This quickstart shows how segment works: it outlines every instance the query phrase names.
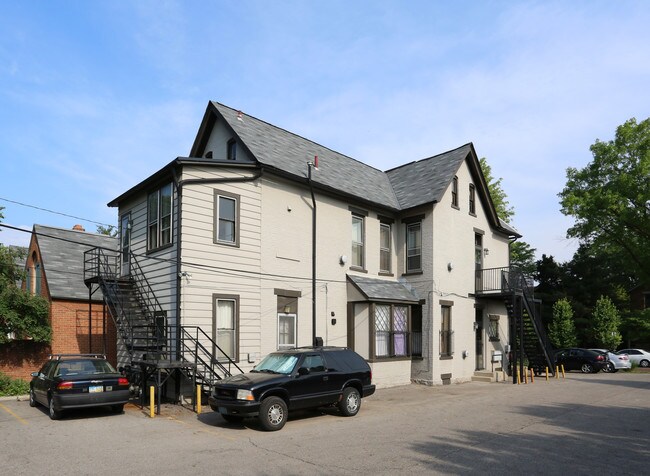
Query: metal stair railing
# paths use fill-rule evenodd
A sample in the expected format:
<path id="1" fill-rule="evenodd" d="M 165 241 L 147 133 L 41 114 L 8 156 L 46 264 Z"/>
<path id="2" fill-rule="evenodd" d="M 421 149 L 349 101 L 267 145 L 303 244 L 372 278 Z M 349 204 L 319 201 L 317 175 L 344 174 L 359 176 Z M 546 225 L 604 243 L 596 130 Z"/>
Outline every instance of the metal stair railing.
<path id="1" fill-rule="evenodd" d="M 182 326 L 181 331 L 182 335 L 181 346 L 183 354 L 187 355 L 193 359 L 196 367 L 195 384 L 200 380 L 200 383 L 205 384 L 212 387 L 215 382 L 226 376 L 231 376 L 234 368 L 241 373 L 244 372 L 231 357 L 227 355 L 207 333 L 200 326 Z M 224 361 L 215 358 L 215 353 L 206 346 L 209 346 L 215 350 L 216 354 L 225 356 Z"/>

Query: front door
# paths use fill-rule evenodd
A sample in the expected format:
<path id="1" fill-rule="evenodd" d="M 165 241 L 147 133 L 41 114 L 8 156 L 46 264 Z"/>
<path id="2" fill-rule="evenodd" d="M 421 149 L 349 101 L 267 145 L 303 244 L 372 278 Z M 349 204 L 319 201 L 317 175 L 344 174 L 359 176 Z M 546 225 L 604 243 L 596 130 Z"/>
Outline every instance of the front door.
<path id="1" fill-rule="evenodd" d="M 476 311 L 474 327 L 475 329 L 475 348 L 476 370 L 482 370 L 485 368 L 484 363 L 483 335 L 483 314 L 481 309 L 477 309 Z"/>

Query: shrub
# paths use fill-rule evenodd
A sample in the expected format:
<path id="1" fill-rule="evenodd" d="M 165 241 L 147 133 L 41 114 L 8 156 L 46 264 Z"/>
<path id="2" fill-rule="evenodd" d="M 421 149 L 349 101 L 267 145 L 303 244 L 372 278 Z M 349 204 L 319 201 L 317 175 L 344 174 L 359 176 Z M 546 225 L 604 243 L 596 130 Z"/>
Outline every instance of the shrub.
<path id="1" fill-rule="evenodd" d="M 15 396 L 27 394 L 29 393 L 29 383 L 24 380 L 20 379 L 14 379 L 0 372 L 0 396 Z"/>

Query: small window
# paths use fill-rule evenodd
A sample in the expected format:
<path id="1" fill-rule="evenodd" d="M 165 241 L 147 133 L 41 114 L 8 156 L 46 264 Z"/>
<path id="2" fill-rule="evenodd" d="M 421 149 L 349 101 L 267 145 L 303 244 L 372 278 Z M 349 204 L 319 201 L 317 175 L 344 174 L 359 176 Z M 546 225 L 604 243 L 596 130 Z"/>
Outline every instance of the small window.
<path id="1" fill-rule="evenodd" d="M 451 306 L 443 305 L 441 308 L 441 319 L 440 342 L 440 355 L 443 357 L 451 357 L 453 354 L 453 332 L 451 329 Z"/>
<path id="2" fill-rule="evenodd" d="M 148 239 L 147 250 L 154 250 L 172 243 L 172 185 L 170 183 L 149 194 L 148 198 L 147 215 L 148 229 L 147 227 Z"/>
<path id="3" fill-rule="evenodd" d="M 227 159 L 235 161 L 237 158 L 237 143 L 235 139 L 232 139 L 228 141 L 227 146 Z"/>
<path id="4" fill-rule="evenodd" d="M 458 202 L 458 178 L 456 175 L 453 179 L 452 184 L 452 189 L 451 193 L 452 197 L 452 201 L 451 205 L 456 208 L 458 208 L 459 207 Z"/>
<path id="5" fill-rule="evenodd" d="M 499 315 L 489 315 L 489 322 L 487 332 L 488 330 L 488 336 L 490 341 L 500 341 L 499 334 Z"/>
<path id="6" fill-rule="evenodd" d="M 239 246 L 239 196 L 230 194 L 215 190 L 215 198 L 214 202 L 215 214 L 215 219 L 214 242 L 217 243 Z"/>
<path id="7" fill-rule="evenodd" d="M 386 223 L 380 223 L 380 272 L 387 273 L 391 273 L 391 225 Z"/>
<path id="8" fill-rule="evenodd" d="M 350 266 L 363 269 L 364 267 L 364 218 L 363 216 L 352 214 L 352 262 Z"/>
<path id="9" fill-rule="evenodd" d="M 406 268 L 406 272 L 421 271 L 422 267 L 421 230 L 421 222 L 407 224 L 407 247 Z"/>
<path id="10" fill-rule="evenodd" d="M 473 215 L 477 214 L 476 213 L 476 205 L 475 200 L 476 196 L 475 191 L 475 187 L 472 183 L 469 186 L 469 213 Z"/>
<path id="11" fill-rule="evenodd" d="M 282 313 L 278 313 L 278 349 L 283 350 L 281 349 L 296 348 L 296 314 Z"/>

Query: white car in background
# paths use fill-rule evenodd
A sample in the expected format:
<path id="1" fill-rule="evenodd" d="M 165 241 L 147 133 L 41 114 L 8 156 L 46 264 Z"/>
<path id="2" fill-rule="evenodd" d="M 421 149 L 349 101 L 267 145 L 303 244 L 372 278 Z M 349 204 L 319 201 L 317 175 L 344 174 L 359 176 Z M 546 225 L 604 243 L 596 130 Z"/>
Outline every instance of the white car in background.
<path id="1" fill-rule="evenodd" d="M 603 349 L 589 349 L 591 350 L 605 354 L 607 358 L 607 362 L 603 369 L 604 372 L 612 373 L 616 372 L 621 369 L 628 370 L 632 368 L 632 364 L 627 354 L 623 353 L 623 351 L 619 352 L 613 352 Z"/>
<path id="2" fill-rule="evenodd" d="M 642 349 L 623 349 L 617 352 L 627 354 L 631 362 L 636 364 L 641 367 L 647 368 L 650 367 L 650 352 Z"/>

